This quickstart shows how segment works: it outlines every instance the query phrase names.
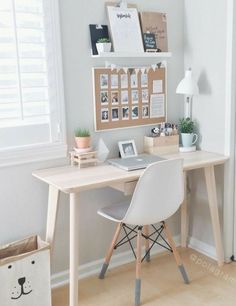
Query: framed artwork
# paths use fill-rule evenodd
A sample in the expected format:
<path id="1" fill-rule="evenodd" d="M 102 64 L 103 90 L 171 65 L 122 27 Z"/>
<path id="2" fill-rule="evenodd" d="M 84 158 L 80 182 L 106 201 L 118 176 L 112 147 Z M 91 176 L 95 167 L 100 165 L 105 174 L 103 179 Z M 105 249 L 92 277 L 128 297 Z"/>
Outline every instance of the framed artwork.
<path id="1" fill-rule="evenodd" d="M 138 155 L 137 152 L 136 146 L 134 140 L 130 140 L 126 141 L 121 141 L 118 143 L 119 149 L 121 156 L 121 158 L 127 158 L 134 157 Z"/>

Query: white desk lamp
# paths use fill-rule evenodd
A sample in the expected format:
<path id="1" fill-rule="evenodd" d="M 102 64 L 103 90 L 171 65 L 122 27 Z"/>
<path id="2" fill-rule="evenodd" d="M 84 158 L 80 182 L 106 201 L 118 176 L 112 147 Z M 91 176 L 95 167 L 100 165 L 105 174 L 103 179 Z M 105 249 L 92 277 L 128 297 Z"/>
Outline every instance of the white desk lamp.
<path id="1" fill-rule="evenodd" d="M 185 76 L 184 79 L 182 79 L 177 88 L 176 91 L 177 94 L 184 94 L 186 103 L 185 104 L 185 116 L 186 118 L 190 118 L 192 121 L 192 106 L 193 96 L 198 95 L 199 93 L 199 88 L 195 80 L 193 79 L 192 72 L 191 68 L 185 72 Z M 179 152 L 191 152 L 196 151 L 196 146 L 193 141 L 193 144 L 190 146 L 181 146 L 179 150 L 181 151 Z M 198 135 L 195 141 L 195 143 L 198 137 Z M 182 138 L 183 136 L 185 134 L 182 134 Z"/>
<path id="2" fill-rule="evenodd" d="M 186 97 L 185 113 L 185 117 L 188 118 L 192 119 L 192 106 L 193 96 L 198 95 L 199 93 L 199 88 L 195 80 L 193 79 L 191 67 L 185 72 L 185 76 L 184 79 L 182 79 L 177 88 L 176 91 L 177 94 L 184 94 Z"/>

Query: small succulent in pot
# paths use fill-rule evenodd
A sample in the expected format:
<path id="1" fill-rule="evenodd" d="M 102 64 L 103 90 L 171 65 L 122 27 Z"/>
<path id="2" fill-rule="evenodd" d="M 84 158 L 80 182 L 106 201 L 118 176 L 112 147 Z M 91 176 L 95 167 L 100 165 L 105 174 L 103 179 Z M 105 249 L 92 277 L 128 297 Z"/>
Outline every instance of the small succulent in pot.
<path id="1" fill-rule="evenodd" d="M 81 128 L 77 128 L 75 131 L 75 140 L 77 148 L 82 149 L 89 148 L 91 144 L 91 138 L 90 131 L 87 129 Z"/>
<path id="2" fill-rule="evenodd" d="M 96 46 L 98 53 L 98 54 L 106 52 L 110 52 L 111 50 L 111 43 L 109 39 L 107 38 L 102 38 L 98 39 L 98 40 L 96 44 Z"/>

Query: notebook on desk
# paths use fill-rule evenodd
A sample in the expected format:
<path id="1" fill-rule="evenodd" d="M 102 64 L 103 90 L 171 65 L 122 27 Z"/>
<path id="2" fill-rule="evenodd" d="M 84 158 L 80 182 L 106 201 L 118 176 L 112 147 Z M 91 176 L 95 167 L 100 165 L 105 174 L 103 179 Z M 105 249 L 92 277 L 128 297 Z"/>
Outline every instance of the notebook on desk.
<path id="1" fill-rule="evenodd" d="M 112 165 L 127 171 L 131 171 L 135 170 L 144 169 L 153 163 L 164 160 L 165 159 L 158 156 L 147 154 L 142 154 L 137 156 L 128 158 L 123 158 L 112 159 L 108 160 L 108 163 Z"/>

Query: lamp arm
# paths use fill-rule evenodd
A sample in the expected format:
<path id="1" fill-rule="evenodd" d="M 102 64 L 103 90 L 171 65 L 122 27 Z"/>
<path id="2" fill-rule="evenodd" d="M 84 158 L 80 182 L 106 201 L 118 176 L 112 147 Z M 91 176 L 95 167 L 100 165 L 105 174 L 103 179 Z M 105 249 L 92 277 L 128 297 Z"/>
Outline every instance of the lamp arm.
<path id="1" fill-rule="evenodd" d="M 186 96 L 185 112 L 185 116 L 186 118 L 190 118 L 192 121 L 192 105 L 193 97 L 192 95 L 190 96 Z"/>

